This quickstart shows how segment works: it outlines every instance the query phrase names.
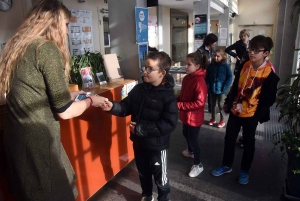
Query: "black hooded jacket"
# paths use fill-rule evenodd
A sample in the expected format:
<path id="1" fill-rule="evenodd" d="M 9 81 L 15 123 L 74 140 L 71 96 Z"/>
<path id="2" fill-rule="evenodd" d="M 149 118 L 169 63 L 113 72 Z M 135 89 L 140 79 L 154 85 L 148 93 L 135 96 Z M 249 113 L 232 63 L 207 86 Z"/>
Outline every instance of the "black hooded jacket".
<path id="1" fill-rule="evenodd" d="M 120 102 L 113 102 L 113 106 L 109 113 L 122 117 L 131 115 L 131 121 L 136 123 L 136 130 L 135 134 L 131 133 L 130 138 L 140 149 L 163 150 L 169 147 L 170 134 L 176 127 L 178 119 L 178 110 L 175 96 L 173 91 L 174 83 L 174 78 L 168 74 L 165 77 L 165 83 L 158 86 L 154 86 L 148 83 L 141 83 L 135 86 L 129 93 L 127 97 Z"/>
<path id="2" fill-rule="evenodd" d="M 242 40 L 238 40 L 238 41 L 231 45 L 226 48 L 225 51 L 226 53 L 235 58 L 236 58 L 237 55 L 241 60 L 243 56 L 248 53 L 247 50 L 247 46 Z M 236 53 L 232 52 L 233 49 L 234 51 L 235 49 Z"/>
<path id="3" fill-rule="evenodd" d="M 231 45 L 226 48 L 225 51 L 226 53 L 235 58 L 238 56 L 240 60 L 237 60 L 236 63 L 234 71 L 235 76 L 236 74 L 239 69 L 240 65 L 240 61 L 245 54 L 248 54 L 247 47 L 247 46 L 242 40 L 238 40 L 238 41 Z M 235 52 L 231 51 L 234 50 L 235 50 Z"/>

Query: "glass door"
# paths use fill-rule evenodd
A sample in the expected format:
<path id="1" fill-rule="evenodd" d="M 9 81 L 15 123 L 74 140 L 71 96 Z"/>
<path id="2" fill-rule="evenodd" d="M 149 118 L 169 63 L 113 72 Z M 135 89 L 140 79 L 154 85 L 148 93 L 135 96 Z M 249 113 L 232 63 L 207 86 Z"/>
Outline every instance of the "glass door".
<path id="1" fill-rule="evenodd" d="M 188 14 L 186 13 L 175 10 L 171 10 L 171 42 L 172 46 L 171 48 L 173 65 L 180 66 L 184 66 L 185 64 L 185 60 L 186 56 L 188 53 Z"/>

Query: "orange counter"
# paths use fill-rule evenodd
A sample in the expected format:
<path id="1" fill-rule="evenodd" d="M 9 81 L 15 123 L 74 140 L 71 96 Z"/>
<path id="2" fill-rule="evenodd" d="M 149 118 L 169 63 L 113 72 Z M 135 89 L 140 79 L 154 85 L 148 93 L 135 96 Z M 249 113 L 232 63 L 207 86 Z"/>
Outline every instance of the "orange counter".
<path id="1" fill-rule="evenodd" d="M 81 116 L 68 120 L 60 120 L 61 128 L 61 140 L 78 178 L 77 183 L 76 183 L 79 193 L 77 201 L 85 201 L 95 193 L 109 180 L 134 158 L 132 143 L 129 138 L 129 131 L 130 117 L 123 118 L 113 116 L 104 112 L 100 108 L 92 107 L 84 112 Z M 92 94 L 98 94 L 112 100 L 120 101 L 122 96 L 122 89 L 124 85 L 133 84 L 134 80 L 123 80 L 114 82 L 99 86 L 93 89 L 89 90 Z"/>

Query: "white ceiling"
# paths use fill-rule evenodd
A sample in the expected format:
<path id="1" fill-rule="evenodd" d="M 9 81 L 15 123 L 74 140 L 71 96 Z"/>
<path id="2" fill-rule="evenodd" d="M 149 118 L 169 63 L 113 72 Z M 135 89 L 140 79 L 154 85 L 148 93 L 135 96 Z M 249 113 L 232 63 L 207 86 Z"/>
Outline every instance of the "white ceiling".
<path id="1" fill-rule="evenodd" d="M 193 2 L 198 0 L 158 0 L 158 4 L 161 5 L 174 9 L 187 13 L 189 13 L 193 12 Z M 211 15 L 211 19 L 218 19 L 220 12 L 212 8 L 210 10 Z"/>

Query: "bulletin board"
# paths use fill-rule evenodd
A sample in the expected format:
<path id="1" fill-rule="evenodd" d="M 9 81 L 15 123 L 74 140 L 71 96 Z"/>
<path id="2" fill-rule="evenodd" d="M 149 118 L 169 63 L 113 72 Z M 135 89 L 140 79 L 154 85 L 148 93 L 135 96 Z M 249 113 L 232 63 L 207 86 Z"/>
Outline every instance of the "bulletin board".
<path id="1" fill-rule="evenodd" d="M 94 52 L 93 38 L 92 31 L 92 11 L 86 10 L 84 10 L 70 9 L 71 13 L 71 17 L 69 25 L 69 39 L 70 51 L 71 55 L 81 55 L 88 51 L 93 52 Z"/>

